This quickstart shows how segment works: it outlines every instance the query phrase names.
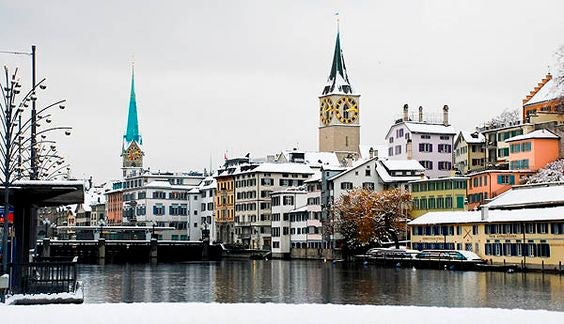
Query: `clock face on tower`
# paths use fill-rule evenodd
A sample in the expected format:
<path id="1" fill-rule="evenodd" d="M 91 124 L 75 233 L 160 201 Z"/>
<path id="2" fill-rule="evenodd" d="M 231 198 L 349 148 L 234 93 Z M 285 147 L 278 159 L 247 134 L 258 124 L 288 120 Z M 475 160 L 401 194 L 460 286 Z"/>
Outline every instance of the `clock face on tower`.
<path id="1" fill-rule="evenodd" d="M 321 100 L 320 111 L 320 118 L 321 122 L 325 125 L 327 125 L 331 122 L 334 112 L 334 108 L 330 99 L 329 98 L 325 98 Z"/>
<path id="2" fill-rule="evenodd" d="M 138 160 L 142 157 L 142 153 L 138 146 L 134 145 L 131 145 L 128 150 L 127 155 L 127 159 L 130 161 L 134 161 Z"/>
<path id="3" fill-rule="evenodd" d="M 336 102 L 335 109 L 335 115 L 339 121 L 345 124 L 349 124 L 355 121 L 358 117 L 359 110 L 358 109 L 358 104 L 354 98 L 350 97 L 342 97 Z"/>

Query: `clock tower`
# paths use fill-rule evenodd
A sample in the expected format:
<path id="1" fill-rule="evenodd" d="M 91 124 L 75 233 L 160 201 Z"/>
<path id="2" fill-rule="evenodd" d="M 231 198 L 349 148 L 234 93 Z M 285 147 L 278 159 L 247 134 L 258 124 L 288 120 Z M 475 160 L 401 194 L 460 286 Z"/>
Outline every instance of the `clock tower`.
<path id="1" fill-rule="evenodd" d="M 142 138 L 139 131 L 136 100 L 134 86 L 134 68 L 132 65 L 132 76 L 130 98 L 126 133 L 123 138 L 121 158 L 122 156 L 122 163 L 123 177 L 125 177 L 136 173 L 138 174 L 142 171 L 143 165 L 143 159 L 144 153 L 142 149 Z"/>
<path id="2" fill-rule="evenodd" d="M 332 65 L 329 77 L 320 97 L 319 98 L 320 115 L 319 138 L 319 151 L 324 152 L 335 152 L 341 162 L 345 159 L 354 159 L 358 158 L 360 141 L 359 106 L 359 94 L 355 94 L 350 83 L 345 64 L 340 42 L 340 34 L 338 30 Z"/>

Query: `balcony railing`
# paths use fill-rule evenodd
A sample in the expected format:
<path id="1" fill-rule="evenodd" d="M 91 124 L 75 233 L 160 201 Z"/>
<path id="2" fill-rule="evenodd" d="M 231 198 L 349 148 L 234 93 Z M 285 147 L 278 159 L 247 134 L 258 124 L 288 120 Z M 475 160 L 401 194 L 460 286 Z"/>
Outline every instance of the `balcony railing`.
<path id="1" fill-rule="evenodd" d="M 43 258 L 38 261 L 24 264 L 11 264 L 13 274 L 18 274 L 15 280 L 13 289 L 14 293 L 27 294 L 36 294 L 43 293 L 47 294 L 56 293 L 71 293 L 75 292 L 77 285 L 77 258 L 74 258 L 73 261 L 59 261 L 60 259 L 48 258 L 50 259 Z"/>

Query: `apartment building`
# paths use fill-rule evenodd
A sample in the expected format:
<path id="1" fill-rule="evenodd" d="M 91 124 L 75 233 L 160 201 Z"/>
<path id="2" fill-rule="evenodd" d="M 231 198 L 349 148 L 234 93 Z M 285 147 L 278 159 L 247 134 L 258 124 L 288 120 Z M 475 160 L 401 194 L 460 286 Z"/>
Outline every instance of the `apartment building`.
<path id="1" fill-rule="evenodd" d="M 314 172 L 308 165 L 300 163 L 272 163 L 268 162 L 256 165 L 241 165 L 234 174 L 235 216 L 234 220 L 235 228 L 235 241 L 256 249 L 271 249 L 272 245 L 271 236 L 271 193 L 291 187 L 302 186 L 306 180 L 312 176 Z"/>

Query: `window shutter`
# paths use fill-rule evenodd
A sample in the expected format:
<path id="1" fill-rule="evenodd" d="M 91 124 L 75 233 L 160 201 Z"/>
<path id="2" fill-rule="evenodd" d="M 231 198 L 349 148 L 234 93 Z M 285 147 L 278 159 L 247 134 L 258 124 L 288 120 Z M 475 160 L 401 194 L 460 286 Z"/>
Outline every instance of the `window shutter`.
<path id="1" fill-rule="evenodd" d="M 514 175 L 510 175 L 509 177 L 510 179 L 510 183 L 508 183 L 512 185 L 515 184 L 515 177 Z"/>
<path id="2" fill-rule="evenodd" d="M 502 175 L 498 175 L 497 178 L 497 182 L 498 184 L 502 184 L 503 182 L 503 180 Z"/>

